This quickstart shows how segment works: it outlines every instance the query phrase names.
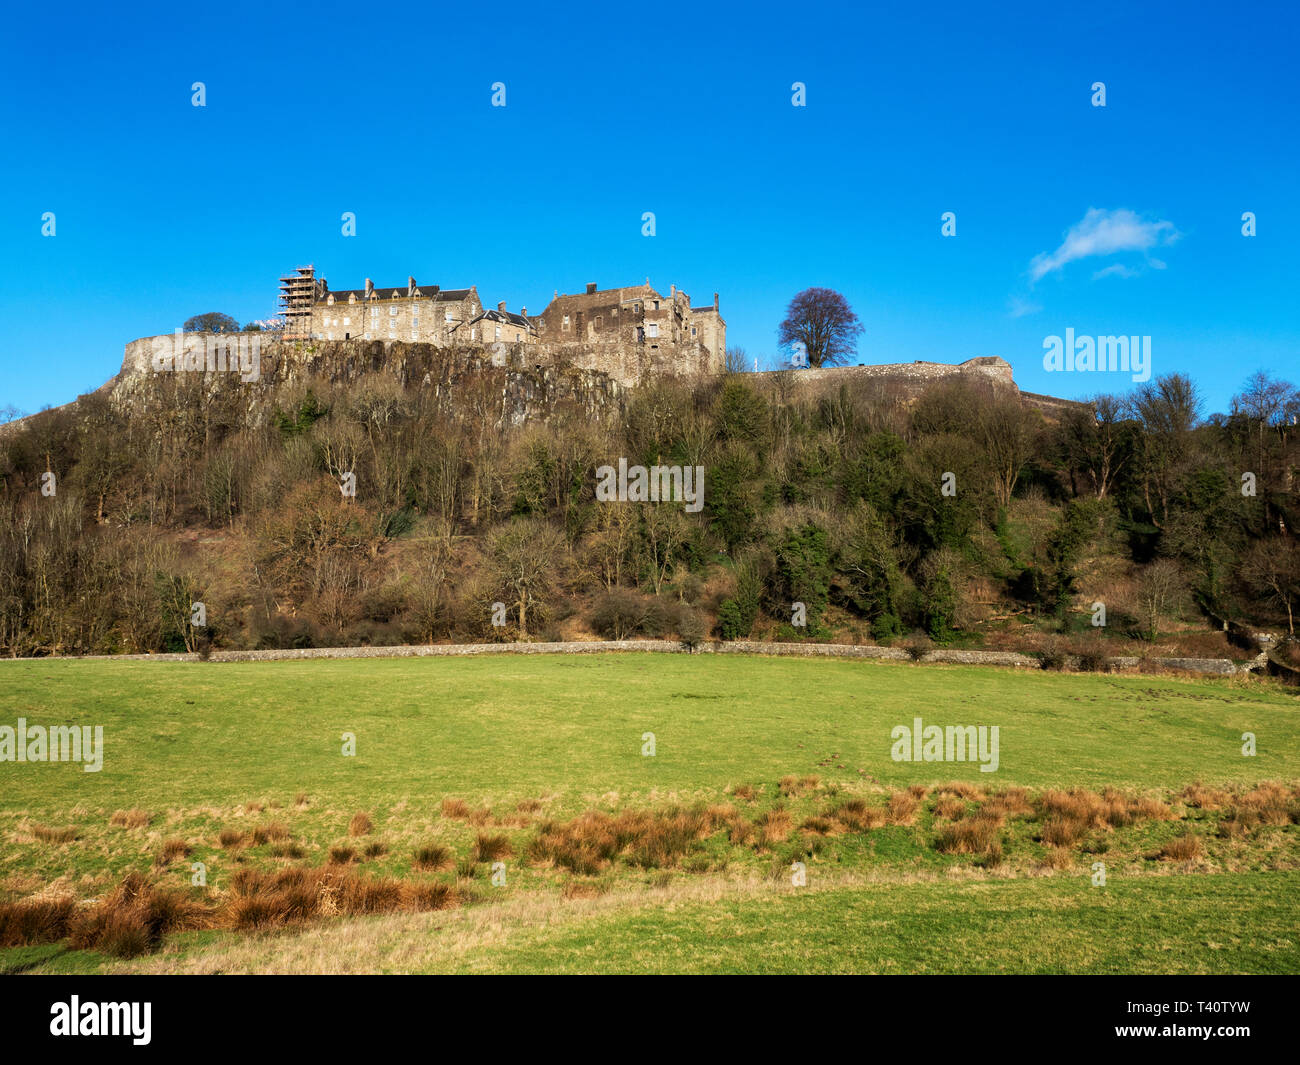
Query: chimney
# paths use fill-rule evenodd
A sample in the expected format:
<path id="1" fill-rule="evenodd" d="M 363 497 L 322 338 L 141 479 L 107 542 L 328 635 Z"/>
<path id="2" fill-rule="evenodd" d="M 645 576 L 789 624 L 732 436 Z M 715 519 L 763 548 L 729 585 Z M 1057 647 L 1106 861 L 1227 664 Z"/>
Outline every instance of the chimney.
<path id="1" fill-rule="evenodd" d="M 408 289 L 407 293 L 408 297 L 413 297 L 415 293 L 416 283 L 413 276 L 408 276 Z"/>
<path id="2" fill-rule="evenodd" d="M 586 294 L 592 294 L 596 293 L 597 289 L 597 283 L 591 282 L 586 285 Z"/>
<path id="3" fill-rule="evenodd" d="M 713 306 L 715 311 L 717 311 L 719 307 L 719 295 L 716 291 L 713 296 Z"/>
<path id="4" fill-rule="evenodd" d="M 369 278 L 365 278 L 365 298 L 373 298 L 374 289 L 373 281 Z"/>
<path id="5" fill-rule="evenodd" d="M 521 306 L 521 310 L 520 313 L 521 317 L 526 317 L 526 306 Z"/>
<path id="6" fill-rule="evenodd" d="M 506 300 L 502 300 L 498 302 L 497 308 L 499 312 L 506 312 Z"/>
<path id="7" fill-rule="evenodd" d="M 676 293 L 676 287 L 674 283 L 670 287 L 670 296 L 675 297 Z"/>

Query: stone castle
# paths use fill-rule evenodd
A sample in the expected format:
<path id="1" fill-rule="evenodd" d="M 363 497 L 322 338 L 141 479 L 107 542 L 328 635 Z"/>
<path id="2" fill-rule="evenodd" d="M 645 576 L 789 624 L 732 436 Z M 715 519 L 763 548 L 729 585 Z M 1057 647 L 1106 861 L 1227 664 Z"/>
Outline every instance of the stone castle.
<path id="1" fill-rule="evenodd" d="M 493 309 L 485 309 L 475 286 L 452 289 L 420 284 L 411 276 L 404 287 L 378 288 L 367 278 L 362 289 L 331 291 L 310 265 L 280 279 L 285 341 L 366 341 L 422 343 L 446 347 L 485 348 L 501 361 L 522 359 L 538 366 L 559 364 L 603 372 L 626 386 L 659 374 L 689 376 L 721 373 L 725 369 L 726 327 L 715 292 L 711 306 L 693 307 L 690 296 L 673 285 L 666 296 L 651 286 L 648 277 L 645 284 L 606 289 L 589 282 L 584 293 L 564 294 L 557 292 L 541 314 L 529 316 L 525 307 L 511 312 L 503 300 Z"/>

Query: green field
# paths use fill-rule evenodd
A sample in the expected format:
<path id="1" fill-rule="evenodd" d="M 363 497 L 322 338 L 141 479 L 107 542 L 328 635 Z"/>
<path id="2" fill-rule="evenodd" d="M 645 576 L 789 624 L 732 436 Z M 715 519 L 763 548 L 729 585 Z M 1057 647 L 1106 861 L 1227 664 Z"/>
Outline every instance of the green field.
<path id="1" fill-rule="evenodd" d="M 377 845 L 354 863 L 366 875 L 439 879 L 460 885 L 465 904 L 453 910 L 327 920 L 270 935 L 215 930 L 173 935 L 158 953 L 126 961 L 45 944 L 0 950 L 0 968 L 13 970 L 318 971 L 1257 971 L 1300 971 L 1300 831 L 1284 812 L 1300 813 L 1300 701 L 1269 682 L 1082 675 L 822 659 L 626 654 L 199 664 L 59 660 L 0 662 L 0 725 L 103 725 L 104 770 L 86 774 L 78 764 L 0 764 L 0 887 L 9 901 L 57 889 L 93 899 L 133 870 L 189 891 L 191 861 L 207 864 L 210 897 L 221 897 L 235 869 L 324 865 L 331 847 Z M 996 863 L 935 847 L 940 827 L 975 814 L 982 798 L 944 816 L 929 793 L 914 817 L 854 832 L 817 824 L 848 798 L 879 806 L 901 788 L 962 782 L 985 791 L 1114 788 L 1168 804 L 1165 816 L 1092 830 L 1064 849 L 1041 841 L 1045 813 L 1007 819 Z M 679 859 L 638 863 L 621 858 L 586 874 L 540 859 L 529 847 L 543 826 L 593 811 L 647 811 L 722 804 L 750 821 L 784 809 L 792 829 L 774 843 L 729 841 L 726 831 L 706 833 Z M 926 724 L 999 726 L 999 771 L 983 774 L 976 763 L 893 762 L 890 730 L 919 716 Z M 1261 781 L 1282 781 L 1292 792 L 1282 816 L 1230 832 L 1222 824 Z M 284 825 L 299 852 L 289 857 L 267 845 L 220 846 L 222 828 L 246 832 L 271 820 Z M 470 851 L 484 830 L 508 839 L 505 886 Z M 461 868 L 413 873 L 412 848 L 432 840 L 448 846 Z M 1198 854 L 1178 862 L 1158 856 L 1163 845 L 1188 834 L 1198 837 Z M 193 853 L 154 870 L 163 840 L 184 839 Z M 147 826 L 111 826 L 114 811 L 143 809 Z M 1223 792 L 1218 801 L 1188 800 L 1182 790 L 1195 782 Z M 71 843 L 41 838 L 33 826 L 75 829 Z M 444 816 L 443 799 L 464 799 L 473 817 Z M 364 811 L 374 829 L 350 839 L 349 820 Z M 803 860 L 808 884 L 792 887 L 787 866 Z M 1106 862 L 1107 885 L 1090 884 L 1094 862 Z M 342 756 L 343 732 L 356 735 L 356 756 Z M 1257 754 L 1242 756 L 1244 732 L 1256 736 Z M 645 732 L 654 733 L 655 755 L 642 756 Z"/>

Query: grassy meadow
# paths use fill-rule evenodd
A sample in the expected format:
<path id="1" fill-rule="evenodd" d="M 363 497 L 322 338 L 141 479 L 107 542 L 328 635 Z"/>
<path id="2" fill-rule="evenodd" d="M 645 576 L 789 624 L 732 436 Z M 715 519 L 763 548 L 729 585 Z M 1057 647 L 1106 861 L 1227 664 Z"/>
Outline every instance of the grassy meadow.
<path id="1" fill-rule="evenodd" d="M 1300 734 L 1297 697 L 1266 681 L 1052 673 L 823 659 L 623 654 L 203 664 L 60 660 L 0 662 L 0 725 L 103 725 L 104 769 L 86 774 L 78 764 L 0 764 L 0 904 L 64 897 L 91 908 L 132 873 L 209 915 L 171 921 L 148 950 L 87 949 L 73 940 L 15 942 L 0 915 L 0 971 L 767 971 L 1272 972 L 1300 970 Z M 999 726 L 999 771 L 982 774 L 977 763 L 893 762 L 890 730 L 919 716 L 925 724 Z M 307 918 L 281 921 L 262 903 L 290 876 L 307 876 Z M 391 886 L 352 898 L 331 876 Z M 422 887 L 421 905 L 398 905 L 400 885 Z M 206 865 L 207 887 L 190 885 L 193 862 Z M 791 885 L 791 863 L 804 863 L 807 885 Z M 1256 735 L 1257 755 L 1242 756 L 1242 733 Z M 1105 863 L 1106 886 L 1092 886 L 1095 862 Z M 355 735 L 356 756 L 342 755 L 343 733 Z M 644 733 L 654 733 L 655 755 L 642 755 Z"/>

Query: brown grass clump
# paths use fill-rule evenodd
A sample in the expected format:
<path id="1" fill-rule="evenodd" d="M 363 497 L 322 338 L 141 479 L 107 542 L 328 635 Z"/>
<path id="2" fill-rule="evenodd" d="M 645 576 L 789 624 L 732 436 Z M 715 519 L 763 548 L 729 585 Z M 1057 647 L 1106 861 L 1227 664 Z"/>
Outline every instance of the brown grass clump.
<path id="1" fill-rule="evenodd" d="M 310 800 L 307 794 L 303 792 L 300 792 L 295 796 L 294 803 L 295 808 L 300 809 L 306 808 L 310 804 Z"/>
<path id="2" fill-rule="evenodd" d="M 787 839 L 792 828 L 792 820 L 790 814 L 785 809 L 774 809 L 763 812 L 755 821 L 755 827 L 758 847 L 765 848 Z"/>
<path id="3" fill-rule="evenodd" d="M 1027 788 L 1019 787 L 1008 787 L 990 795 L 980 809 L 998 813 L 1005 817 L 1011 818 L 1027 816 L 1033 813 L 1033 807 L 1028 798 Z"/>
<path id="4" fill-rule="evenodd" d="M 56 942 L 68 936 L 77 906 L 70 896 L 54 898 L 35 898 L 13 902 L 0 903 L 0 948 Z"/>
<path id="5" fill-rule="evenodd" d="M 1185 787 L 1181 794 L 1182 801 L 1189 807 L 1209 811 L 1215 811 L 1226 805 L 1230 797 L 1227 792 L 1219 789 L 1207 788 L 1198 781 Z"/>
<path id="6" fill-rule="evenodd" d="M 223 828 L 218 835 L 218 841 L 221 847 L 225 849 L 230 849 L 238 846 L 243 843 L 244 839 L 243 833 L 233 828 Z"/>
<path id="7" fill-rule="evenodd" d="M 1000 845 L 998 821 L 990 818 L 970 818 L 942 826 L 937 832 L 935 846 L 940 853 L 969 854 L 988 854 L 996 843 Z"/>
<path id="8" fill-rule="evenodd" d="M 829 835 L 838 827 L 836 823 L 825 817 L 819 816 L 814 816 L 806 819 L 800 826 L 801 830 L 818 835 Z"/>
<path id="9" fill-rule="evenodd" d="M 1294 820 L 1300 820 L 1300 807 L 1293 803 L 1288 789 L 1276 782 L 1270 781 L 1261 783 L 1252 790 L 1240 796 L 1234 806 L 1234 811 L 1250 811 L 1262 824 L 1277 826 L 1289 824 Z"/>
<path id="10" fill-rule="evenodd" d="M 30 827 L 31 834 L 43 843 L 64 844 L 76 841 L 78 833 L 76 827 L 56 828 L 38 824 Z"/>
<path id="11" fill-rule="evenodd" d="M 1048 818 L 1043 824 L 1040 836 L 1041 842 L 1051 847 L 1069 847 L 1085 836 L 1088 830 L 1088 824 L 1082 820 L 1060 816 L 1054 816 Z"/>
<path id="12" fill-rule="evenodd" d="M 147 827 L 152 820 L 152 814 L 140 808 L 135 808 L 128 810 L 117 810 L 110 816 L 110 825 L 132 829 Z"/>
<path id="13" fill-rule="evenodd" d="M 890 824 L 897 825 L 910 825 L 914 823 L 919 803 L 918 798 L 909 792 L 900 792 L 893 793 L 887 802 L 888 818 Z"/>
<path id="14" fill-rule="evenodd" d="M 189 856 L 192 852 L 192 848 L 185 840 L 178 838 L 171 838 L 164 842 L 161 849 L 155 859 L 155 864 L 159 867 L 164 867 L 181 858 Z"/>
<path id="15" fill-rule="evenodd" d="M 270 853 L 273 857 L 289 859 L 302 859 L 305 855 L 305 851 L 303 847 L 294 842 L 277 842 L 271 846 Z"/>
<path id="16" fill-rule="evenodd" d="M 543 805 L 541 801 L 536 799 L 525 799 L 516 804 L 516 811 L 520 813 L 530 813 L 535 812 L 541 809 Z"/>
<path id="17" fill-rule="evenodd" d="M 263 811 L 265 807 L 264 803 L 260 801 L 251 801 L 244 804 L 244 811 L 246 814 L 253 813 L 259 813 Z"/>
<path id="18" fill-rule="evenodd" d="M 881 827 L 886 823 L 887 815 L 884 809 L 870 806 L 862 799 L 849 799 L 825 811 L 825 816 L 841 825 L 846 831 L 859 832 Z"/>
<path id="19" fill-rule="evenodd" d="M 528 849 L 530 860 L 541 863 L 550 862 L 583 875 L 595 875 L 619 857 L 631 865 L 643 868 L 671 867 L 697 848 L 699 841 L 722 826 L 702 809 L 671 808 L 663 811 L 627 811 L 614 816 L 597 811 L 589 811 L 568 822 L 549 821 L 542 824 Z"/>
<path id="20" fill-rule="evenodd" d="M 89 949 L 124 958 L 134 957 L 157 948 L 165 934 L 173 931 L 208 927 L 210 918 L 203 907 L 179 892 L 160 889 L 138 874 L 132 873 L 91 908 L 74 918 L 68 939 L 72 949 Z"/>
<path id="21" fill-rule="evenodd" d="M 354 837 L 359 837 L 369 834 L 373 829 L 373 823 L 370 817 L 366 813 L 358 812 L 350 820 L 348 832 L 349 836 Z"/>
<path id="22" fill-rule="evenodd" d="M 366 859 L 374 859 L 382 856 L 388 852 L 388 845 L 381 840 L 375 840 L 368 842 L 362 853 Z"/>
<path id="23" fill-rule="evenodd" d="M 965 813 L 966 803 L 958 798 L 948 796 L 936 800 L 933 807 L 934 817 L 950 820 L 957 820 Z"/>
<path id="24" fill-rule="evenodd" d="M 562 889 L 562 897 L 567 900 L 594 898 L 606 893 L 609 889 L 607 884 L 599 882 L 567 881 Z"/>
<path id="25" fill-rule="evenodd" d="M 1074 866 L 1075 858 L 1072 852 L 1066 847 L 1051 847 L 1043 857 L 1041 865 L 1045 867 L 1060 870 L 1068 869 Z"/>
<path id="26" fill-rule="evenodd" d="M 354 862 L 357 857 L 355 849 L 351 847 L 343 845 L 335 845 L 330 847 L 329 852 L 329 863 L 335 865 L 348 864 Z"/>
<path id="27" fill-rule="evenodd" d="M 413 867 L 420 871 L 440 871 L 451 867 L 454 863 L 454 857 L 450 848 L 438 843 L 429 843 L 416 848 L 413 855 Z"/>
<path id="28" fill-rule="evenodd" d="M 983 801 L 986 797 L 983 789 L 971 783 L 960 781 L 955 781 L 943 785 L 935 789 L 936 795 L 951 795 L 972 801 Z"/>
<path id="29" fill-rule="evenodd" d="M 250 834 L 251 845 L 256 846 L 264 845 L 268 842 L 286 840 L 289 836 L 289 832 L 283 824 L 278 822 L 272 822 L 265 825 L 255 827 Z"/>
<path id="30" fill-rule="evenodd" d="M 504 834 L 490 835 L 483 833 L 477 833 L 474 846 L 481 861 L 489 862 L 512 856 L 513 850 L 509 840 Z"/>
<path id="31" fill-rule="evenodd" d="M 930 791 L 927 786 L 919 784 L 912 784 L 907 789 L 908 793 L 918 800 L 926 797 Z"/>
<path id="32" fill-rule="evenodd" d="M 740 784 L 735 786 L 731 789 L 731 793 L 734 798 L 741 801 L 753 801 L 756 797 L 756 790 L 754 786 L 749 784 Z"/>
<path id="33" fill-rule="evenodd" d="M 453 798 L 445 798 L 441 804 L 441 813 L 443 817 L 457 819 L 468 819 L 470 812 L 470 807 L 464 800 Z"/>
<path id="34" fill-rule="evenodd" d="M 1157 855 L 1157 859 L 1179 861 L 1190 861 L 1201 856 L 1203 850 L 1200 837 L 1190 833 L 1186 833 L 1166 842 L 1161 848 Z"/>

